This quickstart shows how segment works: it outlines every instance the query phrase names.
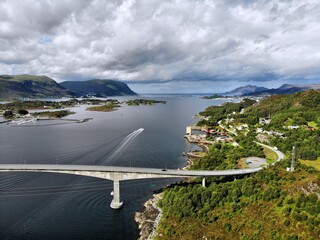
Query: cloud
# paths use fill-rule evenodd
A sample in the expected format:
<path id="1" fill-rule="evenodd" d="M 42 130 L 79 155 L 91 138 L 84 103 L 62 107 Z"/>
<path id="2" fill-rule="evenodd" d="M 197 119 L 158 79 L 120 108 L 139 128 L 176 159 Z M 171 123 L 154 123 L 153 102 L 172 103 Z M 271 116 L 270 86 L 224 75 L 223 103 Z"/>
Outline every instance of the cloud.
<path id="1" fill-rule="evenodd" d="M 243 82 L 292 81 L 296 82 L 300 79 L 318 80 L 320 73 L 320 34 L 320 4 L 315 0 L 300 1 L 296 0 L 284 1 L 279 0 L 267 1 L 241 1 L 221 0 L 185 1 L 129 0 L 125 1 L 83 0 L 54 1 L 50 0 L 1 0 L 0 5 L 0 72 L 4 74 L 16 74 L 23 73 L 47 75 L 61 81 L 68 80 L 99 78 L 119 79 L 140 86 L 147 85 L 151 88 L 152 83 L 157 87 L 164 83 L 163 89 L 175 88 L 182 82 L 192 89 L 192 84 L 200 89 L 204 82 L 210 87 L 225 81 L 230 83 Z"/>

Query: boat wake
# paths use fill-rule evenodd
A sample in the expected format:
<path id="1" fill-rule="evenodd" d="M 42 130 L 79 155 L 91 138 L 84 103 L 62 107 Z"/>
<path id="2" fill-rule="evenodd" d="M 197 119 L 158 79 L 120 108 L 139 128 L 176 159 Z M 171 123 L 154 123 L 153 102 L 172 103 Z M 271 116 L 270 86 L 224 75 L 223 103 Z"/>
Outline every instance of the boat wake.
<path id="1" fill-rule="evenodd" d="M 140 129 L 136 130 L 125 137 L 123 141 L 119 144 L 118 148 L 107 158 L 107 162 L 109 163 L 113 162 L 119 158 L 124 151 L 129 145 L 138 135 L 144 131 L 144 129 L 142 128 L 138 128 Z"/>

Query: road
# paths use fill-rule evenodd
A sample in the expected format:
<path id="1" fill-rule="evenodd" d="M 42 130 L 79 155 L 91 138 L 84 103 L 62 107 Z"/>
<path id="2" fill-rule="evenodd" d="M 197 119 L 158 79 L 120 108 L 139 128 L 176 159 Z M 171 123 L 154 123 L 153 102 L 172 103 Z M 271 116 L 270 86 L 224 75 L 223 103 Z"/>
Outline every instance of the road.
<path id="1" fill-rule="evenodd" d="M 16 171 L 31 172 L 64 172 L 68 171 L 81 172 L 106 172 L 121 173 L 144 174 L 151 174 L 156 175 L 160 177 L 164 176 L 181 177 L 195 177 L 218 176 L 229 176 L 240 175 L 258 172 L 263 168 L 247 169 L 235 169 L 225 170 L 203 171 L 195 171 L 167 169 L 145 168 L 122 167 L 108 166 L 81 165 L 65 165 L 43 164 L 0 164 L 0 172 Z"/>
<path id="2" fill-rule="evenodd" d="M 82 165 L 66 165 L 44 164 L 0 164 L 0 172 L 49 172 L 70 174 L 83 175 L 95 177 L 100 177 L 104 174 L 103 178 L 111 178 L 109 174 L 130 175 L 127 180 L 133 179 L 165 177 L 198 177 L 221 176 L 233 176 L 246 174 L 258 172 L 262 167 L 246 169 L 237 169 L 221 170 L 203 171 L 166 169 L 146 168 L 123 167 L 113 166 Z M 268 148 L 275 152 L 278 156 L 277 161 L 282 160 L 285 156 L 281 151 L 277 150 L 270 146 L 261 143 L 255 142 L 260 145 Z M 107 174 L 110 177 L 106 177 Z"/>
<path id="3" fill-rule="evenodd" d="M 277 158 L 276 162 L 277 162 L 285 158 L 285 154 L 280 151 L 275 149 L 275 148 L 268 145 L 263 144 L 255 141 L 255 143 L 264 147 L 268 148 L 277 154 L 278 157 Z"/>

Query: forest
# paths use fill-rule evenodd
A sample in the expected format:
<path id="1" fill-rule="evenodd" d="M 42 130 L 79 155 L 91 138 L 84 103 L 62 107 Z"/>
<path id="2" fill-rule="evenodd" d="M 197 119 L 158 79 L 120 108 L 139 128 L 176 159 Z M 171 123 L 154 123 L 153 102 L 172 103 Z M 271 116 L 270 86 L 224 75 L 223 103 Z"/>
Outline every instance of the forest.
<path id="1" fill-rule="evenodd" d="M 228 178 L 220 179 L 209 179 L 208 187 L 202 187 L 199 179 L 188 183 L 181 183 L 168 188 L 164 192 L 164 196 L 159 205 L 163 211 L 163 216 L 159 230 L 162 235 L 161 239 L 201 239 L 205 237 L 213 239 L 317 239 L 320 233 L 320 205 L 319 192 L 311 188 L 312 184 L 320 185 L 320 173 L 311 168 L 297 163 L 295 172 L 286 172 L 284 168 L 290 165 L 289 161 L 283 161 L 256 174 L 238 179 L 234 181 Z"/>

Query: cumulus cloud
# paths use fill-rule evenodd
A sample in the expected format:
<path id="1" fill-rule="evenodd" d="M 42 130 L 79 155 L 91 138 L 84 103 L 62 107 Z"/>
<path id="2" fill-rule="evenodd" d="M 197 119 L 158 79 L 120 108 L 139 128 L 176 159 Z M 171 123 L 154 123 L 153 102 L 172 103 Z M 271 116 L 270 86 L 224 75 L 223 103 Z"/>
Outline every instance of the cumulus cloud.
<path id="1" fill-rule="evenodd" d="M 23 73 L 47 75 L 58 80 L 81 80 L 95 78 L 109 78 L 123 80 L 149 92 L 152 86 L 172 92 L 184 82 L 187 89 L 200 89 L 205 84 L 206 88 L 227 82 L 235 84 L 251 81 L 268 83 L 305 80 L 317 81 L 320 74 L 320 5 L 317 0 L 261 1 L 202 0 L 194 1 L 122 0 L 107 1 L 101 0 L 28 0 L 24 1 L 12 0 L 0 0 L 0 73 L 5 74 L 18 74 Z"/>

